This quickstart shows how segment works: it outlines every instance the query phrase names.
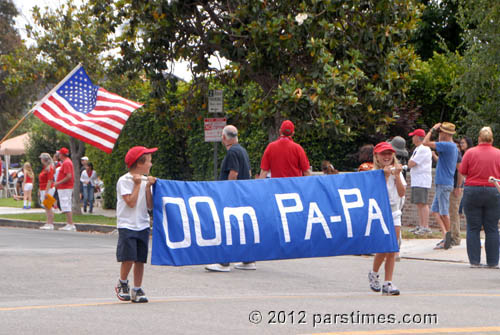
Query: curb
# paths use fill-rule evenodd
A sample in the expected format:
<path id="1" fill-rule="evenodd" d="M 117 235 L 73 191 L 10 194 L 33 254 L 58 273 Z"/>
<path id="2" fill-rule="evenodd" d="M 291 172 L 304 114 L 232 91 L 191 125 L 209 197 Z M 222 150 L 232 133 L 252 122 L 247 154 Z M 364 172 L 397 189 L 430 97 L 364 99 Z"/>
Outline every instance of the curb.
<path id="1" fill-rule="evenodd" d="M 21 228 L 38 229 L 46 222 L 37 221 L 21 220 L 0 218 L 0 227 L 12 227 Z M 102 225 L 96 224 L 88 224 L 76 223 L 75 225 L 78 232 L 90 232 L 107 233 L 111 233 L 117 230 L 115 226 Z M 54 227 L 57 229 L 63 227 L 66 223 L 54 223 Z"/>

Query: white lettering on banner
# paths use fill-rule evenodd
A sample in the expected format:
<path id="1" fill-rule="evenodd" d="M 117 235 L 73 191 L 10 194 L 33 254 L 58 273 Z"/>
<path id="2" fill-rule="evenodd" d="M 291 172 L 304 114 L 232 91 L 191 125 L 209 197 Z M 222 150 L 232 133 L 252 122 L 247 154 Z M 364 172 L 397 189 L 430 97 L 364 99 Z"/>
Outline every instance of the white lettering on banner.
<path id="1" fill-rule="evenodd" d="M 191 237 L 188 217 L 186 207 L 183 198 L 162 197 L 163 205 L 163 226 L 166 238 L 166 242 L 168 247 L 172 249 L 181 248 L 186 248 L 191 246 Z M 180 213 L 183 227 L 184 237 L 183 241 L 176 242 L 172 242 L 169 237 L 168 230 L 168 218 L 166 214 L 166 204 L 173 204 L 178 206 Z"/>
<path id="2" fill-rule="evenodd" d="M 371 232 L 371 224 L 373 220 L 379 220 L 380 223 L 384 234 L 388 235 L 389 231 L 386 225 L 383 217 L 382 212 L 378 204 L 375 199 L 371 198 L 369 199 L 368 220 L 366 228 L 365 235 L 365 236 L 369 236 Z M 374 208 L 375 212 L 372 212 Z"/>
<path id="3" fill-rule="evenodd" d="M 259 228 L 255 211 L 253 207 L 225 207 L 223 211 L 225 225 L 226 237 L 226 245 L 232 245 L 232 235 L 230 221 L 230 217 L 233 216 L 235 217 L 238 223 L 239 230 L 240 236 L 240 244 L 242 245 L 246 244 L 245 230 L 244 221 L 244 216 L 248 215 L 251 219 L 254 236 L 254 244 L 260 243 L 260 237 Z"/>
<path id="4" fill-rule="evenodd" d="M 338 189 L 339 194 L 341 199 L 343 209 L 346 220 L 347 232 L 347 237 L 349 238 L 353 237 L 352 227 L 352 223 L 349 211 L 349 209 L 363 207 L 364 205 L 363 199 L 362 199 L 360 190 L 357 187 L 352 189 Z M 347 202 L 346 196 L 352 195 L 356 196 L 357 200 L 353 202 Z"/>
<path id="5" fill-rule="evenodd" d="M 189 204 L 193 217 L 194 224 L 195 230 L 196 241 L 199 246 L 216 246 L 221 244 L 221 226 L 219 217 L 216 209 L 215 204 L 212 198 L 205 196 L 197 196 L 189 198 Z M 200 220 L 196 205 L 199 203 L 208 203 L 212 215 L 215 231 L 215 237 L 212 239 L 204 239 L 202 235 Z"/>
<path id="6" fill-rule="evenodd" d="M 298 193 L 287 193 L 283 194 L 275 194 L 275 198 L 277 203 L 280 214 L 284 234 L 285 242 L 290 242 L 290 236 L 287 218 L 287 213 L 299 212 L 303 211 L 303 206 L 300 198 Z M 291 206 L 285 207 L 283 203 L 286 200 L 295 200 L 295 205 Z"/>
<path id="7" fill-rule="evenodd" d="M 311 202 L 309 206 L 309 211 L 307 225 L 306 229 L 305 240 L 310 240 L 311 236 L 312 226 L 313 223 L 320 223 L 322 226 L 325 233 L 327 239 L 331 239 L 332 235 L 324 217 L 318 206 L 316 202 Z"/>

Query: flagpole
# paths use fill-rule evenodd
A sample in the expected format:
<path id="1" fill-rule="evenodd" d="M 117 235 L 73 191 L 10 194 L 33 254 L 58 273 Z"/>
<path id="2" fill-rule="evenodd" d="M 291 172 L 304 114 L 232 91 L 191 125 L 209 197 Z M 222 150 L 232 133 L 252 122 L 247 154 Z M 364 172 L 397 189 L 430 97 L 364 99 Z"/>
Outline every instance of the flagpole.
<path id="1" fill-rule="evenodd" d="M 0 145 L 10 136 L 29 115 L 33 113 L 36 108 L 42 104 L 50 95 L 58 89 L 59 89 L 62 84 L 77 71 L 83 65 L 80 63 L 62 80 L 51 90 L 40 100 L 36 103 L 36 105 L 21 118 L 8 132 L 0 141 Z"/>

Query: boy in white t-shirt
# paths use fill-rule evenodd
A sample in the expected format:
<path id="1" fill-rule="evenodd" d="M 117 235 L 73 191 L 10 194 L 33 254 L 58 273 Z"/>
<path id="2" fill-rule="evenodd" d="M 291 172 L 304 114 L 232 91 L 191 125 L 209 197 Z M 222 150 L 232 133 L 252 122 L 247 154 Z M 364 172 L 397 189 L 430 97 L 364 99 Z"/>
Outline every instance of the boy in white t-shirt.
<path id="1" fill-rule="evenodd" d="M 118 300 L 142 303 L 149 302 L 141 287 L 144 270 L 144 265 L 147 261 L 150 227 L 150 220 L 148 212 L 153 206 L 151 187 L 157 180 L 153 176 L 143 177 L 149 174 L 152 164 L 152 154 L 158 148 L 148 148 L 141 146 L 135 146 L 128 151 L 125 157 L 125 162 L 130 172 L 119 178 L 116 188 L 117 192 L 117 226 L 119 234 L 117 249 L 117 261 L 121 262 L 120 277 L 115 288 Z M 131 292 L 128 283 L 128 276 L 133 266 L 134 286 Z"/>

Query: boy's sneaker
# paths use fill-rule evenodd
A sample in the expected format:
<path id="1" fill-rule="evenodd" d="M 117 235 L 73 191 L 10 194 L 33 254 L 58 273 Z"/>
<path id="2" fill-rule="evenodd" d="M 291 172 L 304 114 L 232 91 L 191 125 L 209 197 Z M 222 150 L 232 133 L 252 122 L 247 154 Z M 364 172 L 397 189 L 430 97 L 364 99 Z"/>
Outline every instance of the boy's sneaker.
<path id="1" fill-rule="evenodd" d="M 53 224 L 49 224 L 47 223 L 45 224 L 38 229 L 45 230 L 54 230 L 54 226 Z"/>
<path id="2" fill-rule="evenodd" d="M 409 232 L 414 233 L 415 233 L 420 230 L 420 226 L 416 226 L 416 227 L 409 230 Z"/>
<path id="3" fill-rule="evenodd" d="M 131 300 L 134 303 L 147 303 L 148 301 L 148 300 L 142 288 L 137 289 L 139 290 L 132 289 Z"/>
<path id="4" fill-rule="evenodd" d="M 381 290 L 381 288 L 379 278 L 379 274 L 375 274 L 372 270 L 370 270 L 368 276 L 370 287 L 372 291 L 376 292 L 380 292 Z"/>
<path id="5" fill-rule="evenodd" d="M 245 263 L 241 262 L 243 263 L 237 263 L 234 267 L 234 268 L 242 270 L 256 270 L 256 263 L 254 262 Z"/>
<path id="6" fill-rule="evenodd" d="M 218 272 L 228 272 L 230 271 L 230 267 L 228 264 L 227 266 L 216 263 L 217 264 L 211 264 L 206 266 L 205 269 L 209 271 Z"/>
<path id="7" fill-rule="evenodd" d="M 399 290 L 395 285 L 390 282 L 388 283 L 383 285 L 382 290 L 382 295 L 388 295 L 386 296 L 395 295 L 400 295 L 400 291 Z"/>
<path id="8" fill-rule="evenodd" d="M 74 224 L 66 224 L 65 226 L 59 229 L 59 230 L 66 231 L 76 231 L 76 228 Z"/>
<path id="9" fill-rule="evenodd" d="M 124 283 L 119 280 L 115 288 L 116 294 L 119 300 L 124 301 L 129 301 L 131 300 L 130 291 L 129 284 L 128 286 L 128 281 L 125 283 Z"/>

